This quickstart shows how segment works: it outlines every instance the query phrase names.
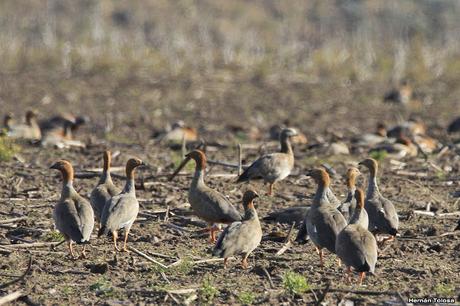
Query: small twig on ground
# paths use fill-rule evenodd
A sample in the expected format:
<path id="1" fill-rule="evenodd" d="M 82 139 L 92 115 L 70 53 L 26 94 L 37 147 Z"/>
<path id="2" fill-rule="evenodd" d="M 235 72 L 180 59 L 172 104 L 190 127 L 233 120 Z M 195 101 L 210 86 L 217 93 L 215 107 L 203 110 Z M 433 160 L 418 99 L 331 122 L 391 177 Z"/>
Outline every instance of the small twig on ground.
<path id="1" fill-rule="evenodd" d="M 184 289 L 177 289 L 167 290 L 168 293 L 180 295 L 183 294 L 188 294 L 193 293 L 197 291 L 197 288 L 188 288 Z"/>
<path id="2" fill-rule="evenodd" d="M 406 300 L 405 300 L 402 295 L 399 291 L 395 292 L 397 293 L 396 295 L 399 299 L 400 301 L 403 306 L 407 306 Z"/>
<path id="3" fill-rule="evenodd" d="M 15 291 L 15 292 L 8 294 L 0 298 L 0 305 L 4 305 L 6 304 L 14 301 L 21 297 L 24 294 L 20 291 Z"/>
<path id="4" fill-rule="evenodd" d="M 193 264 L 198 264 L 214 262 L 219 262 L 224 260 L 224 258 L 212 258 L 208 259 L 205 259 L 194 261 L 193 260 Z M 227 259 L 232 259 L 235 257 L 230 257 Z"/>
<path id="5" fill-rule="evenodd" d="M 265 267 L 262 267 L 262 270 L 267 277 L 269 282 L 270 286 L 271 289 L 275 289 L 275 286 L 271 277 L 271 276 L 268 271 Z"/>
<path id="6" fill-rule="evenodd" d="M 163 279 L 163 280 L 169 284 L 171 283 L 164 272 L 160 272 L 160 274 Z"/>
<path id="7" fill-rule="evenodd" d="M 238 152 L 238 176 L 240 176 L 242 172 L 242 147 L 240 143 L 239 142 L 237 146 Z"/>
<path id="8" fill-rule="evenodd" d="M 317 301 L 315 303 L 316 306 L 321 305 L 321 304 L 324 300 L 327 294 L 327 293 L 331 291 L 330 288 L 330 283 L 327 283 L 325 288 L 322 291 L 321 289 L 321 293 L 317 299 Z"/>
<path id="9" fill-rule="evenodd" d="M 11 249 L 21 249 L 25 248 L 44 247 L 55 247 L 65 242 L 64 239 L 63 241 L 57 242 L 42 242 L 32 243 L 14 244 L 4 245 L 0 245 L 0 247 Z"/>
<path id="10" fill-rule="evenodd" d="M 26 271 L 19 277 L 15 279 L 10 281 L 3 284 L 0 284 L 0 289 L 2 289 L 7 288 L 7 287 L 16 283 L 24 279 L 31 270 L 32 262 L 32 257 L 33 256 L 29 257 L 28 265 Z"/>
<path id="11" fill-rule="evenodd" d="M 133 247 L 129 246 L 128 249 L 132 251 L 138 255 L 159 266 L 165 269 L 169 268 L 168 267 L 160 262 L 154 259 L 142 252 Z"/>
<path id="12" fill-rule="evenodd" d="M 23 216 L 23 217 L 12 218 L 3 220 L 0 220 L 0 224 L 6 224 L 13 223 L 19 221 L 24 220 L 28 218 L 27 216 Z"/>
<path id="13" fill-rule="evenodd" d="M 167 266 L 169 268 L 177 266 L 181 264 L 183 260 L 182 259 L 178 259 L 178 260 L 171 264 Z"/>
<path id="14" fill-rule="evenodd" d="M 414 213 L 415 214 L 429 216 L 435 217 L 436 215 L 435 213 L 430 211 L 415 210 L 413 211 Z"/>
<path id="15" fill-rule="evenodd" d="M 162 221 L 167 222 L 168 222 L 169 218 L 169 216 L 170 206 L 168 205 L 165 212 L 164 220 Z"/>
<path id="16" fill-rule="evenodd" d="M 279 256 L 281 255 L 289 249 L 292 244 L 290 237 L 292 232 L 295 227 L 296 223 L 294 222 L 291 226 L 286 237 L 284 241 L 285 242 L 281 249 L 275 254 L 275 256 Z"/>
<path id="17" fill-rule="evenodd" d="M 428 178 L 428 173 L 424 172 L 416 172 L 403 170 L 399 170 L 395 172 L 397 173 L 396 174 L 400 176 L 414 177 L 421 178 Z"/>
<path id="18" fill-rule="evenodd" d="M 433 195 L 433 191 L 431 189 L 416 182 L 405 178 L 399 178 L 401 180 L 408 182 L 421 188 L 426 190 L 431 199 L 432 199 L 439 204 L 442 204 L 443 202 Z M 395 177 L 397 178 L 399 177 Z"/>

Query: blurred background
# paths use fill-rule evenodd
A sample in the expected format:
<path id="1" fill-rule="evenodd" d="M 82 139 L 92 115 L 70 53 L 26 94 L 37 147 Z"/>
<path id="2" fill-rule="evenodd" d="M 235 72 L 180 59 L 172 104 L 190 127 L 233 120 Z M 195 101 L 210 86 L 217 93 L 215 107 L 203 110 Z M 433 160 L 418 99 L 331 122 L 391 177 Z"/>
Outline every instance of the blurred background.
<path id="1" fill-rule="evenodd" d="M 436 124 L 444 125 L 455 115 L 448 111 L 457 105 L 460 62 L 460 2 L 455 0 L 372 1 L 358 0 L 276 1 L 216 0 L 96 1 L 51 0 L 11 1 L 0 2 L 0 44 L 1 72 L 0 97 L 3 110 L 22 115 L 24 108 L 32 107 L 44 113 L 61 112 L 86 113 L 107 130 L 108 126 L 146 124 L 146 128 L 159 127 L 174 120 L 185 119 L 188 123 L 212 131 L 212 124 L 252 124 L 265 127 L 277 122 L 287 122 L 327 129 L 334 118 L 345 118 L 334 123 L 337 129 L 348 127 L 351 119 L 359 119 L 354 123 L 358 128 L 372 129 L 376 118 L 369 118 L 373 111 L 382 120 L 396 120 L 414 113 L 433 119 L 436 114 Z M 385 93 L 403 80 L 409 80 L 421 98 L 422 106 L 410 111 L 381 103 Z"/>

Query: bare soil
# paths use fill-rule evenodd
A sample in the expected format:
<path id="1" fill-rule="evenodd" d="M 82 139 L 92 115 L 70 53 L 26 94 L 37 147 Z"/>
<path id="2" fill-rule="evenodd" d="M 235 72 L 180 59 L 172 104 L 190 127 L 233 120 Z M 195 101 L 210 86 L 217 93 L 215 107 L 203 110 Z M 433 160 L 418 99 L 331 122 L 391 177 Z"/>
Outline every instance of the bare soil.
<path id="1" fill-rule="evenodd" d="M 275 197 L 266 196 L 266 186 L 254 184 L 263 196 L 256 204 L 261 218 L 274 210 L 297 205 L 309 205 L 316 186 L 304 174 L 313 167 L 327 162 L 338 172 L 331 187 L 342 200 L 345 196 L 344 174 L 348 165 L 367 157 L 367 152 L 351 146 L 351 138 L 359 133 L 372 132 L 378 120 L 393 124 L 400 118 L 407 118 L 410 112 L 381 102 L 380 98 L 385 90 L 377 83 L 356 84 L 337 81 L 312 84 L 299 80 L 270 79 L 217 71 L 210 77 L 187 75 L 172 77 L 147 76 L 136 70 L 121 76 L 109 73 L 94 75 L 77 74 L 68 79 L 42 70 L 4 74 L 0 83 L 1 113 L 10 111 L 19 116 L 29 107 L 38 110 L 42 118 L 60 111 L 89 115 L 92 121 L 80 131 L 77 137 L 88 144 L 86 149 L 56 150 L 23 143 L 16 159 L 1 163 L 0 184 L 0 220 L 23 217 L 20 221 L 0 226 L 0 258 L 0 284 L 13 280 L 27 269 L 28 259 L 32 257 L 31 271 L 22 280 L 0 291 L 1 295 L 20 289 L 25 295 L 18 303 L 53 305 L 92 304 L 174 304 L 189 301 L 193 304 L 240 304 L 249 300 L 255 304 L 312 304 L 323 298 L 329 305 L 352 299 L 364 305 L 397 304 L 402 302 L 393 292 L 399 292 L 402 298 L 432 296 L 460 298 L 460 241 L 457 235 L 441 235 L 454 229 L 459 216 L 436 217 L 414 214 L 414 210 L 424 210 L 428 204 L 438 213 L 460 211 L 458 196 L 460 169 L 460 159 L 453 146 L 443 155 L 432 154 L 428 157 L 440 170 L 427 163 L 422 156 L 405 160 L 402 166 L 387 158 L 381 163 L 380 190 L 395 204 L 401 219 L 401 237 L 384 248 L 379 256 L 375 275 L 370 275 L 361 288 L 347 284 L 344 277 L 344 267 L 338 267 L 334 255 L 327 255 L 325 268 L 319 267 L 318 257 L 311 243 L 301 245 L 294 243 L 282 256 L 275 256 L 291 226 L 261 222 L 266 238 L 250 258 L 251 269 L 242 270 L 237 260 L 231 261 L 230 268 L 224 271 L 222 262 L 198 262 L 211 257 L 212 246 L 205 235 L 197 233 L 202 228 L 186 204 L 190 176 L 180 176 L 171 183 L 164 174 L 171 173 L 180 160 L 180 152 L 153 141 L 151 134 L 169 122 L 180 119 L 197 128 L 201 137 L 210 143 L 220 143 L 222 147 L 208 147 L 208 158 L 236 163 L 236 143 L 268 143 L 268 127 L 286 120 L 308 136 L 309 144 L 295 146 L 296 164 L 294 174 L 276 186 Z M 70 260 L 64 244 L 55 247 L 15 248 L 8 252 L 10 244 L 59 241 L 59 237 L 53 232 L 52 208 L 60 195 L 60 176 L 48 168 L 55 160 L 63 158 L 70 160 L 78 172 L 101 166 L 101 152 L 107 148 L 119 153 L 112 166 L 123 166 L 129 156 L 138 156 L 153 166 L 138 172 L 137 179 L 141 213 L 130 234 L 129 245 L 168 265 L 182 259 L 175 267 L 163 269 L 134 253 L 114 253 L 110 238 L 92 238 L 88 259 Z M 459 89 L 453 82 L 436 80 L 419 86 L 431 103 L 416 111 L 427 124 L 429 134 L 440 139 L 446 145 L 453 142 L 444 132 L 445 126 L 458 110 Z M 234 169 L 209 166 L 207 183 L 229 197 L 239 207 L 244 186 L 236 185 L 234 177 L 219 177 L 214 174 L 236 173 Z M 297 272 L 306 278 L 311 289 L 299 295 L 290 294 L 283 285 L 283 275 L 289 271 Z M 343 139 L 352 149 L 352 154 L 345 156 L 327 156 L 325 146 L 334 139 Z M 81 195 L 88 197 L 98 178 L 76 179 L 75 186 Z M 263 152 L 278 150 L 276 145 L 243 150 L 244 163 L 249 163 Z M 261 140 L 252 140 L 244 134 L 252 127 L 259 128 Z M 423 177 L 396 174 L 399 170 L 427 174 Z M 367 177 L 360 177 L 359 186 L 366 186 Z M 115 183 L 122 187 L 124 180 L 116 176 Z M 264 269 L 271 275 L 272 288 Z M 164 210 L 168 208 L 170 213 L 166 221 Z M 213 298 L 210 286 L 218 290 Z M 325 297 L 322 290 L 330 287 Z M 345 290 L 366 291 L 349 293 Z M 113 129 L 106 131 L 109 122 Z"/>

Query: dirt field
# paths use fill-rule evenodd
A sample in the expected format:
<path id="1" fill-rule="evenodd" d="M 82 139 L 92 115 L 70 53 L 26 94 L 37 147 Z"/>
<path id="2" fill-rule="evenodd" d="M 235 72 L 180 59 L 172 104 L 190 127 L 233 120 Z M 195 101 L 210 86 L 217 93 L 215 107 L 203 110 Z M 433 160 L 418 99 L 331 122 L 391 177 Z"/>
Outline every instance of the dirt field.
<path id="1" fill-rule="evenodd" d="M 197 222 L 190 223 L 191 211 L 186 205 L 190 176 L 181 176 L 171 183 L 164 175 L 172 172 L 180 160 L 180 151 L 174 151 L 166 145 L 155 144 L 150 136 L 153 131 L 176 119 L 182 119 L 199 130 L 201 137 L 211 143 L 217 142 L 228 147 L 208 148 L 209 159 L 236 162 L 236 143 L 252 143 L 243 132 L 234 133 L 235 125 L 247 132 L 252 125 L 263 131 L 260 143 L 268 142 L 268 127 L 289 118 L 290 123 L 308 136 L 309 144 L 295 146 L 296 165 L 293 175 L 278 185 L 274 197 L 266 196 L 266 186 L 254 184 L 263 196 L 256 202 L 260 218 L 279 208 L 309 204 L 315 187 L 312 181 L 304 175 L 308 169 L 327 161 L 339 174 L 333 181 L 332 189 L 343 200 L 345 195 L 343 176 L 347 166 L 367 156 L 366 152 L 353 151 L 350 156 L 327 156 L 324 146 L 339 136 L 348 144 L 355 134 L 372 131 L 377 121 L 396 123 L 398 116 L 408 116 L 395 106 L 384 105 L 380 100 L 382 89 L 376 84 L 349 85 L 318 83 L 256 81 L 236 75 L 224 82 L 218 77 L 196 80 L 191 75 L 171 79 L 143 78 L 134 73 L 119 79 L 108 76 L 77 76 L 65 79 L 32 73 L 16 73 L 2 76 L 1 88 L 4 112 L 11 111 L 19 115 L 26 108 L 38 109 L 42 118 L 58 111 L 70 110 L 90 116 L 92 121 L 80 131 L 78 138 L 88 143 L 87 149 L 58 150 L 23 144 L 13 160 L 1 163 L 0 188 L 1 219 L 22 218 L 7 224 L 0 223 L 0 283 L 5 283 L 23 274 L 31 257 L 31 269 L 24 279 L 0 292 L 5 293 L 20 289 L 25 295 L 18 304 L 155 304 L 198 303 L 227 304 L 241 303 L 268 304 L 293 303 L 312 304 L 322 299 L 330 305 L 349 299 L 363 304 L 399 304 L 398 291 L 402 298 L 432 296 L 460 298 L 460 243 L 457 235 L 440 236 L 454 229 L 458 216 L 433 217 L 413 214 L 414 210 L 424 210 L 428 203 L 437 213 L 454 212 L 460 209 L 458 198 L 459 157 L 453 148 L 439 158 L 436 153 L 428 157 L 441 171 L 427 164 L 422 157 L 405 160 L 403 165 L 395 164 L 388 158 L 383 161 L 380 176 L 381 192 L 395 203 L 401 219 L 401 237 L 383 250 L 378 259 L 376 275 L 367 278 L 363 287 L 359 288 L 346 284 L 342 268 L 337 267 L 334 256 L 328 255 L 324 269 L 319 267 L 318 258 L 311 243 L 303 245 L 294 244 L 281 256 L 274 255 L 283 245 L 283 238 L 273 241 L 273 236 L 285 237 L 289 229 L 288 225 L 262 223 L 266 237 L 250 259 L 251 269 L 243 271 L 235 259 L 228 270 L 222 269 L 222 262 L 199 262 L 211 258 L 212 247 L 205 236 L 194 233 L 201 228 Z M 61 241 L 53 230 L 52 209 L 60 194 L 60 175 L 47 168 L 59 158 L 71 160 L 78 172 L 101 166 L 101 152 L 107 148 L 120 153 L 113 161 L 114 166 L 122 166 L 129 156 L 139 156 L 153 167 L 138 172 L 138 184 L 144 186 L 136 192 L 142 207 L 139 219 L 133 227 L 129 240 L 130 245 L 166 265 L 182 260 L 172 268 L 164 269 L 133 253 L 114 253 L 109 239 L 93 237 L 88 260 L 69 260 L 65 244 L 57 247 L 14 248 L 21 243 Z M 425 107 L 419 112 L 429 127 L 429 133 L 446 143 L 452 143 L 443 130 L 457 105 L 458 88 L 450 87 L 448 96 L 444 92 L 445 82 L 432 82 L 419 89 L 428 93 L 435 103 Z M 230 197 L 234 203 L 240 203 L 242 188 L 234 183 L 234 177 L 208 177 L 207 183 Z M 290 270 L 306 277 L 309 289 L 300 294 L 291 294 L 282 279 Z M 80 194 L 87 196 L 98 181 L 94 179 L 76 179 L 75 185 Z M 260 154 L 259 150 L 243 150 L 244 163 L 249 163 Z M 208 175 L 235 173 L 233 169 L 211 166 Z M 396 174 L 401 171 L 427 174 L 423 177 Z M 104 132 L 108 119 L 113 123 L 113 130 Z M 361 177 L 358 185 L 366 186 L 367 177 Z M 124 181 L 116 176 L 115 183 L 121 187 Z M 168 206 L 170 213 L 166 222 L 164 211 Z M 274 152 L 276 145 L 261 149 Z M 365 291 L 345 294 L 346 290 Z M 265 271 L 271 275 L 272 287 Z"/>
<path id="2" fill-rule="evenodd" d="M 445 134 L 448 123 L 460 114 L 459 1 L 351 1 L 297 1 L 198 0 L 114 1 L 39 0 L 35 1 L 0 1 L 0 117 L 10 112 L 18 119 L 29 109 L 37 111 L 40 120 L 62 112 L 88 116 L 91 120 L 76 135 L 87 147 L 60 150 L 19 141 L 14 152 L 4 147 L 0 137 L 0 297 L 19 290 L 23 296 L 14 303 L 32 305 L 253 304 L 352 305 L 404 305 L 408 298 L 449 297 L 460 301 L 460 231 L 452 233 L 460 216 L 460 137 Z M 180 147 L 155 142 L 152 135 L 179 120 L 198 130 L 200 138 L 206 141 L 209 160 L 237 163 L 237 144 L 243 144 L 243 163 L 247 165 L 263 153 L 278 150 L 277 144 L 269 140 L 269 128 L 275 124 L 287 124 L 306 134 L 309 143 L 294 146 L 296 159 L 294 173 L 275 187 L 275 197 L 266 196 L 266 185 L 253 183 L 262 196 L 255 204 L 260 218 L 281 208 L 310 204 L 316 187 L 305 174 L 313 168 L 327 162 L 338 174 L 332 178 L 332 190 L 343 201 L 346 194 L 344 175 L 348 167 L 369 156 L 368 150 L 352 145 L 353 137 L 373 132 L 379 121 L 391 126 L 407 119 L 416 114 L 427 126 L 427 134 L 442 143 L 433 154 L 395 161 L 391 157 L 382 158 L 379 176 L 380 189 L 395 205 L 400 217 L 400 238 L 381 249 L 375 274 L 367 277 L 362 288 L 345 283 L 344 267 L 337 267 L 334 255 L 328 255 L 322 269 L 312 243 L 294 243 L 280 256 L 275 255 L 283 246 L 291 226 L 262 222 L 264 240 L 250 258 L 250 270 L 240 269 L 239 258 L 230 262 L 230 268 L 224 271 L 222 261 L 211 261 L 212 246 L 201 232 L 204 223 L 194 218 L 186 199 L 193 167 L 170 183 L 167 179 L 182 159 Z M 102 152 L 109 148 L 114 154 L 113 167 L 123 167 L 128 158 L 136 155 L 152 167 L 137 171 L 136 184 L 141 211 L 129 237 L 129 245 L 162 264 L 156 264 L 133 252 L 114 254 L 110 238 L 97 238 L 94 231 L 88 259 L 70 260 L 61 236 L 53 229 L 52 210 L 62 191 L 60 174 L 48 168 L 58 159 L 70 160 L 78 174 L 74 184 L 78 192 L 87 198 L 99 179 L 87 170 L 102 167 Z M 209 165 L 207 183 L 230 198 L 239 210 L 244 185 L 235 185 L 236 169 Z M 381 102 L 386 91 L 405 78 L 413 85 L 422 106 L 408 109 Z M 350 149 L 350 155 L 330 155 L 328 145 L 337 141 L 343 141 Z M 124 171 L 113 171 L 115 185 L 123 186 Z M 366 170 L 357 185 L 367 187 Z"/>

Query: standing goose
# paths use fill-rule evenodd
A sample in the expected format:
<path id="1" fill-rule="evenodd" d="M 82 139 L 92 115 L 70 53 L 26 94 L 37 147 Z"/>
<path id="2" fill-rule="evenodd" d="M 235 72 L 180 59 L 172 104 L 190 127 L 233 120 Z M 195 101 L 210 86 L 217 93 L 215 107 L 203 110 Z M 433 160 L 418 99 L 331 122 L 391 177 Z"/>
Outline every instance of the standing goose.
<path id="1" fill-rule="evenodd" d="M 94 214 L 89 202 L 78 194 L 73 185 L 74 171 L 72 166 L 67 160 L 60 160 L 52 165 L 49 169 L 55 169 L 61 172 L 63 179 L 63 186 L 60 201 L 54 206 L 53 217 L 57 230 L 62 233 L 68 244 L 70 255 L 74 258 L 76 258 L 73 248 L 73 242 L 80 244 L 88 244 L 94 225 Z M 86 257 L 85 248 L 84 245 L 81 256 Z"/>
<path id="2" fill-rule="evenodd" d="M 23 124 L 11 124 L 11 118 L 7 120 L 8 117 L 5 118 L 5 123 L 7 126 L 8 131 L 7 135 L 12 138 L 31 140 L 39 140 L 41 137 L 41 132 L 39 126 L 37 122 L 36 113 L 30 110 L 26 112 L 26 122 Z"/>
<path id="3" fill-rule="evenodd" d="M 118 230 L 124 228 L 124 240 L 123 251 L 128 251 L 127 246 L 127 242 L 129 231 L 137 216 L 139 209 L 139 204 L 135 194 L 135 190 L 134 171 L 138 166 L 145 165 L 140 159 L 132 158 L 128 160 L 126 167 L 126 175 L 127 177 L 125 186 L 121 193 L 111 198 L 104 207 L 101 218 L 101 227 L 99 231 L 98 236 L 106 235 L 111 232 L 113 236 L 114 247 L 117 251 L 121 250 L 117 247 Z"/>
<path id="4" fill-rule="evenodd" d="M 119 194 L 120 190 L 114 185 L 112 181 L 110 172 L 111 160 L 111 152 L 106 150 L 103 154 L 103 162 L 104 160 L 103 170 L 99 181 L 97 186 L 92 190 L 90 197 L 90 202 L 93 208 L 96 219 L 99 222 L 101 222 L 102 214 L 105 206 L 108 201 L 114 196 Z"/>
<path id="5" fill-rule="evenodd" d="M 304 214 L 304 215 L 301 222 L 300 223 L 299 230 L 297 235 L 295 241 L 302 243 L 304 243 L 309 240 L 306 224 L 306 217 L 305 219 L 306 214 Z M 337 198 L 329 186 L 325 192 L 325 196 L 327 201 L 334 206 L 334 207 L 339 209 L 342 204 L 338 198 Z M 332 176 L 331 168 L 329 166 L 323 165 L 324 170 L 329 174 L 330 172 Z M 307 211 L 309 207 L 305 207 L 306 211 Z M 294 214 L 292 217 L 296 217 Z"/>
<path id="6" fill-rule="evenodd" d="M 238 178 L 237 183 L 244 182 L 256 179 L 263 179 L 265 183 L 269 183 L 268 195 L 272 195 L 273 191 L 273 187 L 275 183 L 287 177 L 293 169 L 294 163 L 294 156 L 290 140 L 290 138 L 297 135 L 297 133 L 294 129 L 286 128 L 281 131 L 280 135 L 281 151 L 277 153 L 266 154 L 262 156 L 250 165 Z"/>
<path id="7" fill-rule="evenodd" d="M 245 214 L 242 221 L 237 221 L 226 227 L 220 236 L 213 251 L 213 256 L 224 258 L 224 266 L 226 269 L 228 257 L 236 255 L 243 254 L 242 265 L 243 269 L 247 269 L 248 267 L 247 259 L 251 252 L 260 244 L 262 237 L 262 231 L 258 216 L 253 203 L 254 199 L 260 197 L 254 190 L 247 190 L 243 197 L 243 205 L 245 210 Z"/>
<path id="8" fill-rule="evenodd" d="M 350 167 L 347 171 L 346 181 L 348 192 L 347 197 L 345 201 L 339 209 L 347 221 L 350 222 L 353 216 L 355 210 L 357 206 L 357 201 L 355 196 L 356 186 L 356 179 L 361 173 L 358 168 L 354 167 Z M 368 229 L 368 224 L 369 222 L 367 213 L 364 208 L 360 213 L 364 215 L 360 219 L 361 224 L 364 228 Z"/>
<path id="9" fill-rule="evenodd" d="M 398 232 L 399 222 L 398 216 L 395 208 L 392 202 L 382 196 L 377 185 L 377 177 L 378 165 L 377 161 L 371 158 L 368 158 L 358 164 L 365 166 L 369 169 L 369 180 L 365 203 L 365 208 L 369 217 L 369 230 L 374 233 L 388 234 L 392 236 L 391 239 L 392 241 Z"/>
<path id="10" fill-rule="evenodd" d="M 215 233 L 217 229 L 211 225 L 215 223 L 230 223 L 242 220 L 242 216 L 234 206 L 229 201 L 225 196 L 213 189 L 207 186 L 204 181 L 206 162 L 206 156 L 201 150 L 194 150 L 186 155 L 186 157 L 170 178 L 171 181 L 192 158 L 195 162 L 196 166 L 194 176 L 192 180 L 188 195 L 189 202 L 196 216 L 197 216 L 209 223 L 210 239 L 213 244 L 216 240 Z"/>
<path id="11" fill-rule="evenodd" d="M 361 219 L 365 216 L 361 213 L 365 211 L 364 206 L 364 194 L 361 189 L 357 189 L 354 195 L 357 205 L 350 222 L 339 234 L 336 241 L 336 252 L 339 257 L 347 267 L 348 280 L 351 281 L 351 268 L 353 267 L 355 271 L 359 272 L 360 276 L 359 281 L 359 285 L 361 285 L 366 272 L 374 273 L 374 271 L 377 259 L 377 244 L 375 238 L 369 230 L 361 225 L 365 222 Z"/>
<path id="12" fill-rule="evenodd" d="M 315 180 L 318 185 L 316 193 L 314 197 L 313 202 L 306 216 L 306 221 L 305 221 L 307 232 L 314 244 L 320 257 L 320 265 L 323 266 L 323 254 L 322 249 L 326 247 L 330 252 L 335 253 L 335 244 L 337 235 L 346 225 L 346 221 L 342 214 L 328 200 L 327 195 L 330 184 L 330 177 L 324 169 L 315 169 L 309 175 Z"/>

